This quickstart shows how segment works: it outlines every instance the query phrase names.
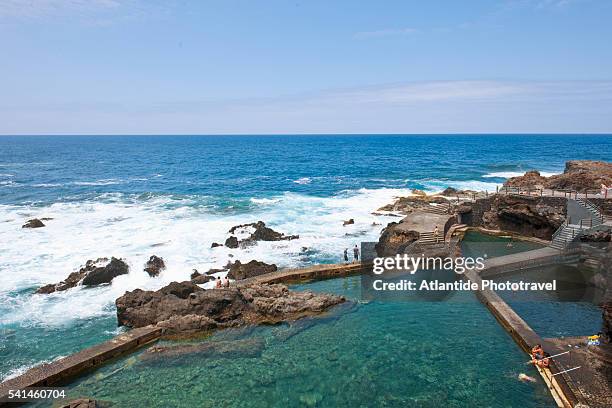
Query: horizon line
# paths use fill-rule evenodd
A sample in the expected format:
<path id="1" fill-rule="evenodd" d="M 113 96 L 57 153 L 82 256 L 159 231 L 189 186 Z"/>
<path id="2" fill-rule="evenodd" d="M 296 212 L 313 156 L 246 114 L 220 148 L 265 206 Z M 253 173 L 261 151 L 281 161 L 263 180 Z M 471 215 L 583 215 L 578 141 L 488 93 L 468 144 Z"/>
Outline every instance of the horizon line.
<path id="1" fill-rule="evenodd" d="M 201 137 L 240 136 L 263 136 L 267 137 L 282 136 L 389 136 L 612 136 L 612 131 L 610 132 L 586 132 L 582 133 L 570 132 L 519 132 L 515 133 L 503 132 L 478 132 L 444 133 L 440 132 L 432 133 L 401 133 L 397 132 L 391 133 L 175 133 L 110 133 L 106 134 L 102 133 L 69 133 L 65 134 L 61 133 L 37 134 L 0 134 L 0 138 L 5 137 L 78 137 L 82 136 L 97 137 L 109 137 L 154 136 Z"/>

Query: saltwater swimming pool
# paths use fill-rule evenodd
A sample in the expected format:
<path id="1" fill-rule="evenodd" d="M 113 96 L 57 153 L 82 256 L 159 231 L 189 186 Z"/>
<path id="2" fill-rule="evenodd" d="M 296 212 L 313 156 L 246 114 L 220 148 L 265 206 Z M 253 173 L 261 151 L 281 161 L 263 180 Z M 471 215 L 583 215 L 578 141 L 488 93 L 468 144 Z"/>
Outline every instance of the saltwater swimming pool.
<path id="1" fill-rule="evenodd" d="M 165 358 L 140 352 L 104 366 L 71 384 L 69 394 L 74 397 L 84 396 L 112 402 L 120 407 L 221 406 L 259 407 L 274 406 L 335 406 L 440 407 L 490 406 L 501 407 L 553 407 L 554 403 L 543 383 L 527 384 L 516 380 L 520 371 L 538 377 L 533 369 L 523 364 L 527 357 L 471 293 L 462 294 L 455 302 L 380 302 L 360 303 L 360 276 L 301 284 L 294 288 L 343 294 L 352 301 L 318 318 L 301 320 L 290 325 L 264 326 L 246 329 L 221 331 L 200 342 L 210 347 L 197 353 Z"/>

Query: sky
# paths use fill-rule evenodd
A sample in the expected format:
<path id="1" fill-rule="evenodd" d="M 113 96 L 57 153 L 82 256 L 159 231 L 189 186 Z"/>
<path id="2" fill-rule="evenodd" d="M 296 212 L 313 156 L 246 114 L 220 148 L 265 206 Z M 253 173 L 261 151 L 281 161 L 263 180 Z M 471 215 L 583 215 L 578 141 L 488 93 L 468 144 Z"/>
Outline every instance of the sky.
<path id="1" fill-rule="evenodd" d="M 612 133 L 612 0 L 339 1 L 329 0 L 162 1 L 152 0 L 0 0 L 0 135 L 35 134 L 283 134 L 342 133 Z"/>

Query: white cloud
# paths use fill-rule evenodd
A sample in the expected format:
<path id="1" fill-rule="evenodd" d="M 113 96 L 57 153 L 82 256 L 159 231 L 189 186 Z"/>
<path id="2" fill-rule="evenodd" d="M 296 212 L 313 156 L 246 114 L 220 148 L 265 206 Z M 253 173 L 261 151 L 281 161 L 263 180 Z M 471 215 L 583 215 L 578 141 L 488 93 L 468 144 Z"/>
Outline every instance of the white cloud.
<path id="1" fill-rule="evenodd" d="M 134 104 L 122 100 L 81 103 L 77 101 L 18 106 L 12 100 L 0 104 L 0 134 L 178 134 L 182 133 L 207 134 L 352 133 L 527 133 L 532 132 L 569 133 L 612 132 L 612 81 L 429 81 L 335 90 L 290 96 L 226 100 L 218 99 L 172 100 Z"/>
<path id="2" fill-rule="evenodd" d="M 419 30 L 414 28 L 400 28 L 396 29 L 384 29 L 372 31 L 367 31 L 356 33 L 353 37 L 361 39 L 368 38 L 384 37 L 391 36 L 402 36 L 414 34 L 419 32 Z"/>

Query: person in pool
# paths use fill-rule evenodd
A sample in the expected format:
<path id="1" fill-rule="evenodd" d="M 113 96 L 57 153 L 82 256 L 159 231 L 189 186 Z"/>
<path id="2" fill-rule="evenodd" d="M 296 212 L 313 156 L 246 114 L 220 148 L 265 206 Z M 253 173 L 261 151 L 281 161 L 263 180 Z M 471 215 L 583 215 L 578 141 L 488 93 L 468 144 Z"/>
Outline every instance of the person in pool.
<path id="1" fill-rule="evenodd" d="M 535 364 L 544 357 L 544 352 L 541 345 L 540 344 L 536 344 L 531 350 L 532 362 L 533 363 Z"/>
<path id="2" fill-rule="evenodd" d="M 536 363 L 539 367 L 544 368 L 545 368 L 549 367 L 550 363 L 550 354 L 546 352 L 544 352 L 543 357 L 542 359 L 536 361 Z"/>

